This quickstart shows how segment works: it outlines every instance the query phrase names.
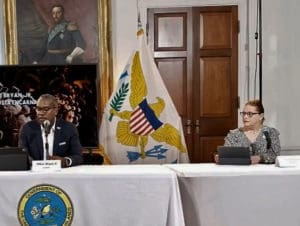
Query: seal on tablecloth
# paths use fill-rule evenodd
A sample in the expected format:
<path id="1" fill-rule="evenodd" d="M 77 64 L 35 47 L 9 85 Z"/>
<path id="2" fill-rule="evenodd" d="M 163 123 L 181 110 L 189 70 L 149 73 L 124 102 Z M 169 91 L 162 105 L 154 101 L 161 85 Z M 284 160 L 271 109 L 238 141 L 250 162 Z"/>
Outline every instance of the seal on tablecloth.
<path id="1" fill-rule="evenodd" d="M 58 225 L 67 226 L 71 225 L 73 219 L 74 211 L 72 202 L 67 193 L 58 187 L 53 185 L 47 184 L 41 184 L 33 187 L 27 190 L 22 196 L 19 202 L 18 207 L 18 218 L 21 225 L 45 225 L 43 226 L 52 225 Z"/>

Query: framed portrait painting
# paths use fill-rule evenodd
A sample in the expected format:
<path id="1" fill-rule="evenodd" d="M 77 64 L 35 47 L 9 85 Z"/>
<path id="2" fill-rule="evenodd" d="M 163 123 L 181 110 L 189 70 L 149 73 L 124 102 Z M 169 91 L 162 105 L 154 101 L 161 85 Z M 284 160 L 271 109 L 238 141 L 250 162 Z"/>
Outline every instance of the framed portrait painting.
<path id="1" fill-rule="evenodd" d="M 6 63 L 10 65 L 54 65 L 77 64 L 98 64 L 99 78 L 99 112 L 102 112 L 110 94 L 112 79 L 110 40 L 110 0 L 86 0 L 83 4 L 82 0 L 4 0 L 5 30 L 6 56 Z"/>

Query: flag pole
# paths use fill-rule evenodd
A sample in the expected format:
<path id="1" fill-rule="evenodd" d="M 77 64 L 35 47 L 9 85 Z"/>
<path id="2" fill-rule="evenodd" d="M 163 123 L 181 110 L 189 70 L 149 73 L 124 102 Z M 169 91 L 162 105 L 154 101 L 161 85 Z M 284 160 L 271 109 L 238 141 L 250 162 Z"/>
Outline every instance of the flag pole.
<path id="1" fill-rule="evenodd" d="M 137 29 L 138 31 L 142 29 L 142 25 L 140 15 L 140 11 L 139 0 L 135 1 L 137 2 L 136 6 L 137 4 L 137 16 L 138 14 L 137 20 L 138 18 L 137 25 Z"/>

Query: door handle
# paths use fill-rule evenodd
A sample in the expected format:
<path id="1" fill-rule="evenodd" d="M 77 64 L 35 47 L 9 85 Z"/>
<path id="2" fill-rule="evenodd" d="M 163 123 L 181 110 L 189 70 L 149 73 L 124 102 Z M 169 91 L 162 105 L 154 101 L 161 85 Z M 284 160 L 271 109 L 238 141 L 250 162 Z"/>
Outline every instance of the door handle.
<path id="1" fill-rule="evenodd" d="M 195 132 L 196 134 L 200 134 L 200 120 L 196 119 L 198 120 L 195 120 Z"/>
<path id="2" fill-rule="evenodd" d="M 188 119 L 186 121 L 185 127 L 186 125 L 186 132 L 187 134 L 191 134 L 192 132 L 192 120 Z"/>

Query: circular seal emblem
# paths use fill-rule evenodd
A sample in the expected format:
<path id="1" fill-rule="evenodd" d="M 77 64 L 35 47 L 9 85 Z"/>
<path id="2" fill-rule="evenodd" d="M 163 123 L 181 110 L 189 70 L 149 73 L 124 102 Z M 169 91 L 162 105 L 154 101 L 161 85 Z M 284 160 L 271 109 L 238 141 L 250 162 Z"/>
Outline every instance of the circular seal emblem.
<path id="1" fill-rule="evenodd" d="M 58 225 L 67 226 L 71 225 L 73 218 L 73 212 L 74 212 L 72 203 L 68 195 L 61 189 L 55 186 L 48 184 L 40 184 L 29 189 L 24 193 L 19 202 L 18 207 L 18 217 L 19 221 L 23 226 L 38 225 L 48 226 L 49 225 Z"/>

